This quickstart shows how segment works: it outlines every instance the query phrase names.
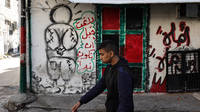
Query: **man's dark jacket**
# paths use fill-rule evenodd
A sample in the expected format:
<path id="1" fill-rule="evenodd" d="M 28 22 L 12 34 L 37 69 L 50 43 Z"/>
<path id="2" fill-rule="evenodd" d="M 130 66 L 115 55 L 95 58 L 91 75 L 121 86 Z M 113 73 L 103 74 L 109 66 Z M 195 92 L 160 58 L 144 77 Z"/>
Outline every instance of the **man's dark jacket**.
<path id="1" fill-rule="evenodd" d="M 109 64 L 106 68 L 104 72 L 103 76 L 95 86 L 88 92 L 83 96 L 81 98 L 80 102 L 84 104 L 88 102 L 97 96 L 101 93 L 106 89 L 107 89 L 107 99 L 105 104 L 107 112 L 132 112 L 134 111 L 133 98 L 133 75 L 132 75 L 129 67 L 127 61 L 122 57 L 120 57 L 120 59 L 116 64 L 112 66 Z"/>

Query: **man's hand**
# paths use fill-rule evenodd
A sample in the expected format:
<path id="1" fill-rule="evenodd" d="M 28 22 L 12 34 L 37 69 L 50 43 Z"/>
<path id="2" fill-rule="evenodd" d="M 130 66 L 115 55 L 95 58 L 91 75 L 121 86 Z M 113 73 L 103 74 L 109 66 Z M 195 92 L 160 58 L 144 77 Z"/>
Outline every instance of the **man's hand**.
<path id="1" fill-rule="evenodd" d="M 74 105 L 71 111 L 74 112 L 79 112 L 77 110 L 81 105 L 81 103 L 79 101 L 78 103 Z"/>

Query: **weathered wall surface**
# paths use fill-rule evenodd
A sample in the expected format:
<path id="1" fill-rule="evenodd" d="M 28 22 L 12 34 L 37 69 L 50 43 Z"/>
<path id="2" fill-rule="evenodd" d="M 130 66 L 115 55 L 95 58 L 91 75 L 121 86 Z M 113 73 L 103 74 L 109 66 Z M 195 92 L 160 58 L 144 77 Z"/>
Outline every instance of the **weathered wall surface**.
<path id="1" fill-rule="evenodd" d="M 84 93 L 96 84 L 97 79 L 96 70 L 96 53 L 95 55 L 96 45 L 95 41 L 96 37 L 96 19 L 95 5 L 89 4 L 76 4 L 70 3 L 69 5 L 67 0 L 36 0 L 31 2 L 31 17 L 32 55 L 32 87 L 35 92 L 40 93 L 57 93 L 61 94 L 78 93 Z M 176 4 L 157 4 L 155 5 L 150 5 L 150 12 L 149 32 L 149 45 L 147 48 L 149 54 L 147 54 L 149 62 L 149 67 L 146 72 L 149 76 L 147 80 L 148 84 L 147 87 L 150 92 L 166 92 L 166 50 L 173 51 L 193 50 L 198 49 L 200 40 L 198 39 L 200 34 L 198 27 L 200 24 L 198 18 L 184 18 L 176 19 Z"/>
<path id="2" fill-rule="evenodd" d="M 189 50 L 198 49 L 200 46 L 200 42 L 199 38 L 200 32 L 198 27 L 200 26 L 200 22 L 199 22 L 198 18 L 184 18 L 176 19 L 176 5 L 174 4 L 159 4 L 155 5 L 151 5 L 150 8 L 150 36 L 149 57 L 149 64 L 150 70 L 149 68 L 150 73 L 149 82 L 150 83 L 148 86 L 150 90 L 150 92 L 166 92 L 166 51 L 167 49 L 175 51 L 184 50 Z"/>
<path id="3" fill-rule="evenodd" d="M 70 3 L 66 0 L 35 0 L 31 2 L 31 23 L 32 45 L 32 84 L 33 90 L 39 93 L 58 93 L 62 94 L 77 93 L 83 93 L 89 90 L 96 82 L 96 55 L 95 53 L 96 45 L 95 41 L 96 37 L 96 23 L 95 6 L 91 4 L 76 4 Z"/>

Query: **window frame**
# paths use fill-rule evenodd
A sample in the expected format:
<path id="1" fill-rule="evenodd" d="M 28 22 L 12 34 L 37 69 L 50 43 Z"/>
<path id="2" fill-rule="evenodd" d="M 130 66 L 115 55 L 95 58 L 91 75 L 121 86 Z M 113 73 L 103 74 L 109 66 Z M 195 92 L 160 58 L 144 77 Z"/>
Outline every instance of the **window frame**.
<path id="1" fill-rule="evenodd" d="M 119 34 L 119 47 L 121 47 L 125 45 L 126 38 L 126 34 L 139 34 L 143 35 L 143 51 L 142 63 L 129 63 L 129 66 L 132 67 L 141 67 L 142 69 L 142 83 L 141 88 L 136 88 L 132 91 L 137 92 L 144 92 L 146 88 L 146 79 L 145 81 L 146 73 L 146 41 L 147 33 L 146 35 L 147 21 L 147 5 L 106 5 L 101 4 L 97 5 L 97 32 L 98 30 L 97 39 L 97 46 L 101 43 L 103 38 L 103 34 Z M 105 7 L 120 7 L 120 29 L 118 30 L 103 30 L 102 25 L 102 8 Z M 142 29 L 140 29 L 126 30 L 126 8 L 129 8 L 127 7 L 136 8 L 143 8 L 143 25 Z M 97 63 L 96 68 L 98 76 L 97 80 L 99 81 L 103 74 L 102 73 L 102 68 L 104 68 L 108 65 L 107 64 L 103 64 L 100 59 L 100 57 L 97 49 L 97 54 L 96 52 L 97 58 Z"/>

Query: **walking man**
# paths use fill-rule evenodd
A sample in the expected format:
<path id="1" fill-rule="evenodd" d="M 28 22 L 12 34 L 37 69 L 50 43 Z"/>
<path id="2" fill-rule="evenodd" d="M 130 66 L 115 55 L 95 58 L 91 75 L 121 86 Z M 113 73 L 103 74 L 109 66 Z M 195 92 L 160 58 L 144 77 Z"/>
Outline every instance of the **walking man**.
<path id="1" fill-rule="evenodd" d="M 134 111 L 133 98 L 133 76 L 131 73 L 127 60 L 126 60 L 122 57 L 120 57 L 116 46 L 113 42 L 109 40 L 105 40 L 98 46 L 99 54 L 100 54 L 100 58 L 102 62 L 108 64 L 104 72 L 103 76 L 96 85 L 83 96 L 81 98 L 78 103 L 73 106 L 72 111 L 73 112 L 77 112 L 77 110 L 82 104 L 86 104 L 100 94 L 106 89 L 107 89 L 107 99 L 105 104 L 107 112 L 132 112 Z"/>

